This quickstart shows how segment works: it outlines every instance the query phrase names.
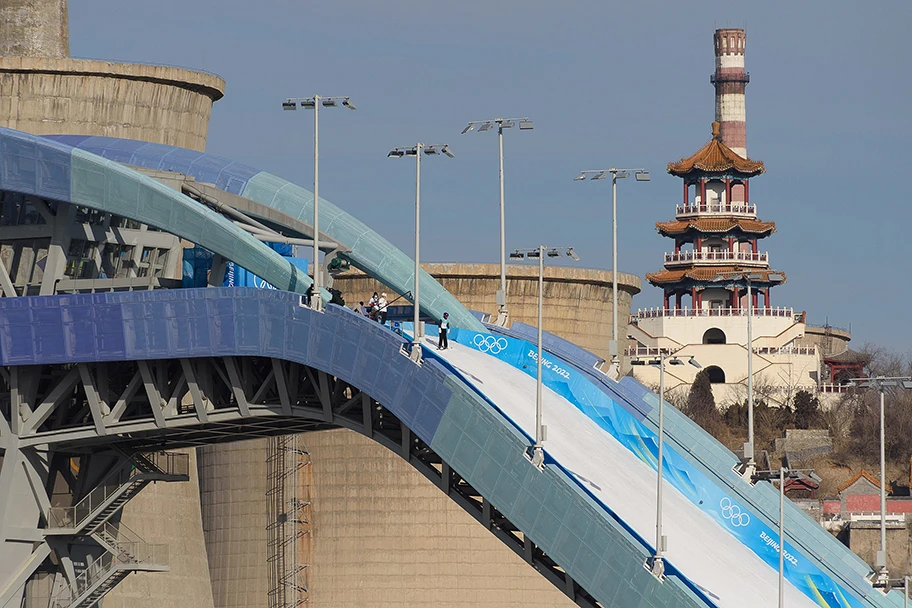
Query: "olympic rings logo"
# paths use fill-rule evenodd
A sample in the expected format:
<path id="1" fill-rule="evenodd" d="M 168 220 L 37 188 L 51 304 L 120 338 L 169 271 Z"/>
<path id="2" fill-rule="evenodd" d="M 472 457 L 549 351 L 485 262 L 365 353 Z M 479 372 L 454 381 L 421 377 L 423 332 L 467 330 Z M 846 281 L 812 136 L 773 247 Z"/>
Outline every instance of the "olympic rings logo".
<path id="1" fill-rule="evenodd" d="M 487 336 L 480 334 L 476 334 L 473 339 L 473 343 L 476 348 L 482 352 L 497 355 L 507 348 L 508 344 L 507 340 L 501 337 L 496 339 L 494 336 Z"/>
<path id="2" fill-rule="evenodd" d="M 742 527 L 747 526 L 750 522 L 750 517 L 748 513 L 743 513 L 738 505 L 732 504 L 732 501 L 727 497 L 723 497 L 720 501 L 721 513 L 723 518 L 728 519 L 733 527 Z"/>

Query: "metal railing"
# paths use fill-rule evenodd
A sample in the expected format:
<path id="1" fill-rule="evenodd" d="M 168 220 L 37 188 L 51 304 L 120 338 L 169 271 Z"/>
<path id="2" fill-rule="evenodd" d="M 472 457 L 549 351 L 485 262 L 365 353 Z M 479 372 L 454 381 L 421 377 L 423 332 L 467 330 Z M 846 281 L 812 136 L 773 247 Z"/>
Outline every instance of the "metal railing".
<path id="1" fill-rule="evenodd" d="M 813 356 L 817 354 L 817 350 L 816 346 L 786 346 L 782 347 L 756 347 L 753 349 L 754 353 L 761 355 L 808 355 Z"/>
<path id="2" fill-rule="evenodd" d="M 134 455 L 133 461 L 113 470 L 99 485 L 73 506 L 65 507 L 51 507 L 48 512 L 48 527 L 53 528 L 78 528 L 84 521 L 127 484 L 131 483 L 136 475 L 145 473 L 169 475 L 189 475 L 189 454 L 159 451 L 150 453 Z"/>
<path id="3" fill-rule="evenodd" d="M 686 307 L 679 309 L 650 308 L 638 310 L 636 314 L 631 315 L 631 323 L 642 319 L 670 317 L 747 317 L 747 308 L 711 308 L 695 309 Z M 793 308 L 752 308 L 752 316 L 767 317 L 782 317 L 791 318 L 796 322 L 801 322 L 802 314 L 795 315 Z"/>
<path id="4" fill-rule="evenodd" d="M 129 570 L 131 566 L 143 564 L 151 564 L 167 566 L 170 560 L 169 547 L 165 544 L 148 544 L 130 531 L 130 540 L 117 540 L 116 544 L 117 552 L 106 552 L 90 563 L 86 567 L 76 578 L 73 585 L 61 588 L 54 596 L 49 604 L 50 608 L 64 608 L 68 606 L 98 583 L 112 576 L 117 569 Z M 115 529 L 112 534 L 116 535 L 120 532 Z"/>
<path id="5" fill-rule="evenodd" d="M 691 262 L 747 262 L 768 263 L 770 254 L 766 253 L 737 251 L 711 251 L 686 251 L 675 253 L 664 253 L 664 263 L 669 264 Z"/>
<path id="6" fill-rule="evenodd" d="M 159 451 L 154 452 L 147 452 L 134 454 L 133 458 L 142 469 L 147 464 L 154 469 L 148 472 L 156 472 L 167 475 L 180 475 L 185 476 L 189 475 L 190 468 L 189 459 L 189 454 L 177 452 Z"/>
<path id="7" fill-rule="evenodd" d="M 738 214 L 756 216 L 756 205 L 743 203 L 717 203 L 704 204 L 698 203 L 690 203 L 683 205 L 676 205 L 676 216 L 691 215 L 702 213 L 709 214 Z"/>
<path id="8" fill-rule="evenodd" d="M 826 383 L 818 384 L 818 391 L 821 393 L 847 393 L 851 391 L 856 388 L 845 384 Z"/>
<path id="9" fill-rule="evenodd" d="M 753 347 L 753 353 L 760 355 L 814 355 L 818 352 L 815 346 L 786 346 L 784 347 Z M 646 357 L 651 356 L 658 356 L 660 351 L 667 354 L 671 352 L 671 349 L 665 348 L 637 346 L 639 347 L 628 347 L 625 351 L 626 356 Z"/>

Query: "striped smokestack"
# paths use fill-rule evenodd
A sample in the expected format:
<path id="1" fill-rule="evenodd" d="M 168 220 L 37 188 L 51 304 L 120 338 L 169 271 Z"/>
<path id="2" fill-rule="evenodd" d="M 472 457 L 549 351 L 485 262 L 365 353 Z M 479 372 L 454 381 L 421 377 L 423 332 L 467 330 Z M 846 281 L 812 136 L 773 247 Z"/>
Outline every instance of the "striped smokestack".
<path id="1" fill-rule="evenodd" d="M 735 152 L 741 156 L 747 158 L 746 143 L 745 89 L 750 77 L 744 68 L 744 59 L 746 36 L 743 29 L 717 29 L 714 35 L 715 71 L 710 80 L 715 85 L 715 120 L 721 124 L 721 140 Z"/>

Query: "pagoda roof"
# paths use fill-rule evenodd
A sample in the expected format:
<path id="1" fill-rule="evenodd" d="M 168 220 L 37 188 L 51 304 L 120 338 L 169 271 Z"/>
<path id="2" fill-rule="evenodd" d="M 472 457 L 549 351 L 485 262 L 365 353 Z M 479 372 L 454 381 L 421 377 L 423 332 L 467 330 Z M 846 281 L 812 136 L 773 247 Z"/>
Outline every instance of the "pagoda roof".
<path id="1" fill-rule="evenodd" d="M 752 280 L 754 284 L 763 283 L 780 284 L 785 282 L 785 274 L 779 271 L 768 269 L 746 268 L 735 266 L 694 266 L 696 267 L 669 270 L 665 269 L 656 273 L 646 273 L 646 279 L 654 285 L 659 284 L 679 283 L 688 280 L 696 282 L 712 282 L 721 274 L 731 274 L 741 272 L 748 274 L 759 274 L 763 278 Z M 781 280 L 772 280 L 769 275 L 781 275 Z"/>
<path id="2" fill-rule="evenodd" d="M 656 230 L 664 236 L 671 236 L 683 234 L 690 231 L 706 233 L 726 233 L 738 229 L 743 233 L 766 234 L 772 234 L 776 229 L 775 223 L 746 218 L 716 217 L 697 217 L 692 219 L 682 220 L 675 220 L 667 222 L 656 222 Z"/>
<path id="3" fill-rule="evenodd" d="M 713 173 L 721 173 L 734 172 L 749 178 L 766 172 L 763 163 L 742 157 L 722 142 L 719 122 L 713 122 L 712 139 L 692 156 L 667 164 L 667 172 L 677 176 L 684 177 L 694 172 Z"/>
<path id="4" fill-rule="evenodd" d="M 830 363 L 849 363 L 866 364 L 870 362 L 871 356 L 867 354 L 847 348 L 846 350 L 841 353 L 825 356 L 823 361 Z"/>

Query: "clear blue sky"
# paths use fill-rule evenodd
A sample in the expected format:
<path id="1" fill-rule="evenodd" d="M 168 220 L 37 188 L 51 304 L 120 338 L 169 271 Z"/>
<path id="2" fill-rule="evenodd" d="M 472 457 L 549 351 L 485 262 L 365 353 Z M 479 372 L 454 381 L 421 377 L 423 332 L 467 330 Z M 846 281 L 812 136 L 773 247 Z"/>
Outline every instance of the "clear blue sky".
<path id="1" fill-rule="evenodd" d="M 359 107 L 357 113 L 338 109 L 321 113 L 321 195 L 368 223 L 405 251 L 412 252 L 414 164 L 385 157 L 390 147 L 422 141 L 450 143 L 458 158 L 430 158 L 422 167 L 423 260 L 496 262 L 498 255 L 496 134 L 459 134 L 467 120 L 527 115 L 535 121 L 535 131 L 506 133 L 507 246 L 573 245 L 587 267 L 610 269 L 610 182 L 572 182 L 579 169 L 645 165 L 654 175 L 650 183 L 619 183 L 620 270 L 641 276 L 661 268 L 662 253 L 673 245 L 655 233 L 654 222 L 672 219 L 681 181 L 664 173 L 666 164 L 694 152 L 708 140 L 713 117 L 712 36 L 715 27 L 745 27 L 748 38 L 747 132 L 749 156 L 765 161 L 768 173 L 752 181 L 751 197 L 763 219 L 776 221 L 779 231 L 759 246 L 788 277 L 787 284 L 773 291 L 773 303 L 807 311 L 810 323 L 851 327 L 856 348 L 869 341 L 903 352 L 912 350 L 910 211 L 912 61 L 912 5 L 907 0 L 876 2 L 625 2 L 513 0 L 303 2 L 288 0 L 159 0 L 147 3 L 88 0 L 70 3 L 72 56 L 180 65 L 217 73 L 228 81 L 226 96 L 214 106 L 208 150 L 312 186 L 312 120 L 307 112 L 281 112 L 280 103 L 285 96 L 350 95 Z M 645 283 L 633 307 L 660 305 L 661 291 Z"/>

